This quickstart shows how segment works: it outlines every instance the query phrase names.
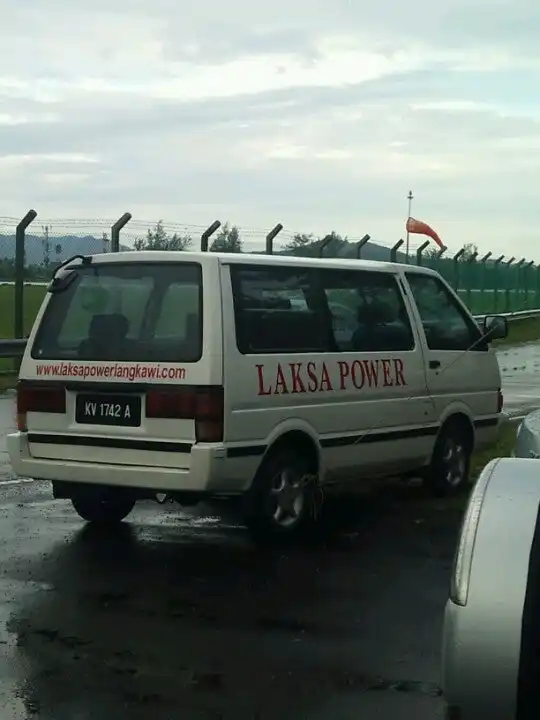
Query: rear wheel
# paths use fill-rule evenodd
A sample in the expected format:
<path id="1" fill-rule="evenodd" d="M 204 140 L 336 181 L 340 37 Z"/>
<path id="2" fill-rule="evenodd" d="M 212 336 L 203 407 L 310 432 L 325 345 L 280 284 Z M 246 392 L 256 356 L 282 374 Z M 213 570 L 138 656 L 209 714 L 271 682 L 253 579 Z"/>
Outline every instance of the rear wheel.
<path id="1" fill-rule="evenodd" d="M 122 494 L 109 491 L 98 491 L 75 495 L 70 499 L 75 510 L 81 518 L 87 522 L 105 524 L 119 523 L 127 517 L 133 509 L 136 501 Z"/>
<path id="2" fill-rule="evenodd" d="M 425 486 L 433 494 L 440 497 L 455 495 L 467 488 L 469 483 L 470 463 L 473 443 L 465 425 L 457 421 L 449 421 L 442 429 L 437 440 L 430 465 L 425 477 Z"/>
<path id="3" fill-rule="evenodd" d="M 252 486 L 246 495 L 244 516 L 245 522 L 252 536 L 258 540 L 291 540 L 307 530 L 314 522 L 316 516 L 317 504 L 323 499 L 318 497 L 319 493 L 316 477 L 310 470 L 308 459 L 291 448 L 284 448 L 272 452 L 259 469 Z"/>

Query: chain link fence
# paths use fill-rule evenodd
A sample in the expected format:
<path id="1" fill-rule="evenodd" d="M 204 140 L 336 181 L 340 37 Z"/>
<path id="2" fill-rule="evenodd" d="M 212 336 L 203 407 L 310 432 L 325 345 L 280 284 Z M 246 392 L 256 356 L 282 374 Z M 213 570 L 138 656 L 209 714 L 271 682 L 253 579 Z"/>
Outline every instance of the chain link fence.
<path id="1" fill-rule="evenodd" d="M 152 222 L 134 219 L 127 213 L 116 219 L 41 219 L 31 210 L 25 218 L 0 217 L 0 338 L 24 337 L 29 331 L 40 305 L 48 282 L 57 266 L 74 255 L 106 253 L 116 250 L 129 251 L 146 248 L 198 250 L 207 227 L 195 224 Z M 525 258 L 494 257 L 490 252 L 480 257 L 473 249 L 463 250 L 452 256 L 449 252 L 429 252 L 432 247 L 413 236 L 409 262 L 431 267 L 441 273 L 475 314 L 527 310 L 540 307 L 540 267 Z M 236 245 L 230 250 L 246 252 L 262 252 L 273 242 L 277 253 L 288 247 L 294 254 L 305 256 L 334 256 L 406 262 L 402 240 L 392 247 L 365 236 L 361 238 L 342 238 L 335 233 L 318 238 L 314 236 L 284 231 L 278 224 L 274 230 L 275 240 L 268 238 L 269 230 L 214 223 L 214 231 L 208 239 L 208 248 L 221 247 L 225 238 L 230 245 L 234 234 Z"/>

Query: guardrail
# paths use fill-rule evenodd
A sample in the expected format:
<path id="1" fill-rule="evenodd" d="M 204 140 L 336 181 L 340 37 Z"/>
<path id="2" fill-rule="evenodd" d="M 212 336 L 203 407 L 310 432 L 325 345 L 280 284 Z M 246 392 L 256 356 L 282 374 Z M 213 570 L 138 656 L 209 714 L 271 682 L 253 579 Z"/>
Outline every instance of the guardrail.
<path id="1" fill-rule="evenodd" d="M 540 308 L 525 310 L 506 313 L 488 313 L 481 315 L 475 315 L 474 318 L 478 321 L 482 320 L 486 317 L 497 316 L 506 317 L 508 321 L 523 319 L 526 319 L 532 317 L 540 317 Z"/>
<path id="2" fill-rule="evenodd" d="M 0 358 L 19 358 L 23 356 L 27 341 L 26 339 L 0 339 Z M 495 313 L 499 316 L 506 317 L 508 321 L 524 319 L 531 317 L 540 317 L 540 308 L 509 313 Z M 478 315 L 474 316 L 475 320 L 480 321 L 489 316 L 494 314 Z"/>
<path id="3" fill-rule="evenodd" d="M 27 341 L 26 339 L 0 339 L 0 358 L 19 358 L 23 356 Z"/>

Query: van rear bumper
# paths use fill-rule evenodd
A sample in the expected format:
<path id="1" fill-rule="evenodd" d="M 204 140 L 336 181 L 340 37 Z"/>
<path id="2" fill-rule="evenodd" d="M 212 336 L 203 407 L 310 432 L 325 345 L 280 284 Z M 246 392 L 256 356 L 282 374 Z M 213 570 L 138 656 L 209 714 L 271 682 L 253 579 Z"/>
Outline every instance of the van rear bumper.
<path id="1" fill-rule="evenodd" d="M 31 456 L 26 433 L 19 432 L 7 435 L 7 449 L 14 472 L 20 477 L 44 480 L 144 489 L 160 492 L 171 491 L 226 493 L 228 488 L 224 487 L 223 477 L 225 453 L 223 449 L 206 446 L 201 448 L 193 447 L 190 454 L 190 469 L 111 464 L 95 462 L 89 463 L 67 460 L 35 458 Z"/>

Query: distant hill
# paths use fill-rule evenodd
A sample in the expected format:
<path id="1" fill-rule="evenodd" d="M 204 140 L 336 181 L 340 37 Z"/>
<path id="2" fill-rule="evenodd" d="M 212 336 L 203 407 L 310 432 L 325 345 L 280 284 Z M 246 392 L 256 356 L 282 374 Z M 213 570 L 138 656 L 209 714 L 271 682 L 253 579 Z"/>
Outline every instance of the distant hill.
<path id="1" fill-rule="evenodd" d="M 35 266 L 47 264 L 47 253 L 49 264 L 56 264 L 64 261 L 77 254 L 98 254 L 110 251 L 108 239 L 98 238 L 90 235 L 84 236 L 66 235 L 50 237 L 47 249 L 44 237 L 27 234 L 25 245 L 25 264 Z M 15 260 L 15 235 L 0 234 L 0 259 Z"/>

